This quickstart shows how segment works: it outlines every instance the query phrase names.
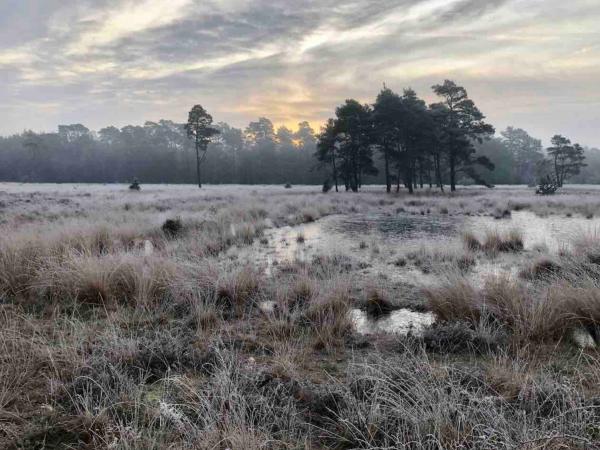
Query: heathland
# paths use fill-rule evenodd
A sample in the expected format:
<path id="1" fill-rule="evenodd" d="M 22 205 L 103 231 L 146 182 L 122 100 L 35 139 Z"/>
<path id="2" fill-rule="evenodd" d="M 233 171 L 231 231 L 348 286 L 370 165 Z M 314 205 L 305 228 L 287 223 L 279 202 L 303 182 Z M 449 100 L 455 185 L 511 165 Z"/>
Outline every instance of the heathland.
<path id="1" fill-rule="evenodd" d="M 593 186 L 567 186 L 554 196 L 538 196 L 527 187 L 463 188 L 451 194 L 424 189 L 411 196 L 369 186 L 359 193 L 321 193 L 320 187 L 224 186 L 144 185 L 140 192 L 121 186 L 0 184 L 0 448 L 214 449 L 471 448 L 593 448 L 600 443 L 600 362 L 597 348 L 600 319 L 600 189 Z"/>

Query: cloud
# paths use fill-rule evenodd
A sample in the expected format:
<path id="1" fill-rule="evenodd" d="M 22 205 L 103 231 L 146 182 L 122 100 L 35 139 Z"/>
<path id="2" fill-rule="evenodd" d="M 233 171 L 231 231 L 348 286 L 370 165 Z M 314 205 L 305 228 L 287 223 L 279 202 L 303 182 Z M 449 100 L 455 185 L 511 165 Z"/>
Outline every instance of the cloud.
<path id="1" fill-rule="evenodd" d="M 544 136 L 552 134 L 558 122 L 573 139 L 600 146 L 599 137 L 573 113 L 578 106 L 596 118 L 600 113 L 596 81 L 600 73 L 600 34 L 596 31 L 600 10 L 597 0 L 573 0 L 567 4 L 558 0 L 303 0 L 141 0 L 6 0 L 0 7 L 0 97 L 4 113 L 0 133 L 9 133 L 28 127 L 53 130 L 59 122 L 83 122 L 93 128 L 167 118 L 183 120 L 190 106 L 200 101 L 216 118 L 240 127 L 261 115 L 285 125 L 308 119 L 313 125 L 326 119 L 344 99 L 352 97 L 371 102 L 384 81 L 396 90 L 411 86 L 429 101 L 433 101 L 430 86 L 448 76 L 465 85 L 483 111 L 500 127 L 513 123 Z"/>

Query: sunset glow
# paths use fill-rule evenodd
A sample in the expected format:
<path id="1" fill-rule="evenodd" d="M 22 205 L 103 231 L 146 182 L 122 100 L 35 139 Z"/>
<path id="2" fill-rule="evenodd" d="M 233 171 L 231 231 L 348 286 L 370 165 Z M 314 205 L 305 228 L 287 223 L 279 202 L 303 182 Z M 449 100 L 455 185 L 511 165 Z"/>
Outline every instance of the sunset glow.
<path id="1" fill-rule="evenodd" d="M 334 2 L 200 1 L 189 0 L 149 1 L 44 1 L 25 0 L 4 2 L 0 9 L 0 108 L 3 118 L 2 135 L 27 129 L 54 130 L 59 123 L 83 122 L 92 128 L 167 118 L 182 121 L 191 104 L 200 102 L 213 112 L 215 119 L 240 127 L 262 115 L 294 129 L 299 121 L 308 120 L 316 130 L 347 97 L 371 102 L 384 82 L 397 91 L 410 86 L 428 101 L 433 101 L 430 86 L 448 77 L 463 84 L 497 128 L 515 124 L 544 139 L 557 130 L 589 145 L 600 145 L 596 130 L 600 119 L 600 99 L 596 85 L 600 75 L 600 34 L 596 29 L 600 14 L 600 4 L 593 0 L 575 0 L 567 4 L 557 0 L 427 0 Z"/>

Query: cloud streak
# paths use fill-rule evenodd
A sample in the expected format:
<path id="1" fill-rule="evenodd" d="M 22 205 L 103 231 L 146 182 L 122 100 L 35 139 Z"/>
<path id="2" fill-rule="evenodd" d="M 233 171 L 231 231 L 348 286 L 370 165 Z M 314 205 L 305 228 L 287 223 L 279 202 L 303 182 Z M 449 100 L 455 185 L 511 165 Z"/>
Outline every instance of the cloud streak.
<path id="1" fill-rule="evenodd" d="M 307 119 L 317 127 L 346 98 L 352 97 L 371 102 L 384 82 L 395 89 L 411 86 L 429 101 L 434 101 L 429 86 L 449 77 L 464 85 L 496 126 L 518 125 L 547 140 L 552 133 L 564 133 L 586 144 L 600 146 L 593 124 L 600 120 L 600 93 L 595 84 L 600 75 L 600 33 L 596 31 L 600 8 L 596 0 L 573 0 L 567 4 L 558 0 L 350 0 L 346 1 L 187 0 L 45 0 L 10 0 L 0 10 L 0 99 L 2 114 L 0 134 L 28 129 L 54 129 L 58 123 L 82 122 L 93 128 L 167 118 L 183 120 L 190 105 L 200 102 L 217 118 L 241 127 L 261 114 L 288 126 Z"/>

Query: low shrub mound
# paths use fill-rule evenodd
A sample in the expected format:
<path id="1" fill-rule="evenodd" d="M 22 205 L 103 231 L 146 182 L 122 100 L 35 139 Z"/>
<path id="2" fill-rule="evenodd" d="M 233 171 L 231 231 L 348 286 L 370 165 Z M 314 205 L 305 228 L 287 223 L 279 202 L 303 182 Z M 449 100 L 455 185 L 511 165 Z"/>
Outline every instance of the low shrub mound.
<path id="1" fill-rule="evenodd" d="M 134 179 L 134 180 L 130 186 L 129 187 L 130 190 L 139 191 L 141 190 L 141 187 L 139 181 L 136 179 Z"/>
<path id="2" fill-rule="evenodd" d="M 560 186 L 549 176 L 545 176 L 547 177 L 541 179 L 536 190 L 536 194 L 541 195 L 552 195 L 556 193 Z"/>
<path id="3" fill-rule="evenodd" d="M 174 219 L 167 219 L 163 224 L 161 228 L 167 237 L 174 238 L 179 237 L 182 233 L 184 228 L 181 219 L 178 218 Z"/>
<path id="4" fill-rule="evenodd" d="M 444 354 L 447 353 L 470 353 L 483 354 L 497 351 L 505 345 L 506 338 L 506 334 L 500 330 L 488 325 L 483 322 L 475 326 L 468 322 L 459 321 L 435 324 L 424 331 L 422 338 L 425 345 L 428 350 Z"/>
<path id="5" fill-rule="evenodd" d="M 525 279 L 534 280 L 541 280 L 549 278 L 555 277 L 560 274 L 562 268 L 557 262 L 550 258 L 541 258 L 531 264 L 520 272 L 520 276 Z"/>

